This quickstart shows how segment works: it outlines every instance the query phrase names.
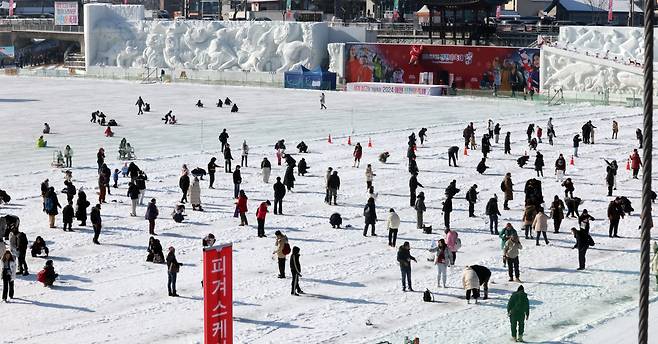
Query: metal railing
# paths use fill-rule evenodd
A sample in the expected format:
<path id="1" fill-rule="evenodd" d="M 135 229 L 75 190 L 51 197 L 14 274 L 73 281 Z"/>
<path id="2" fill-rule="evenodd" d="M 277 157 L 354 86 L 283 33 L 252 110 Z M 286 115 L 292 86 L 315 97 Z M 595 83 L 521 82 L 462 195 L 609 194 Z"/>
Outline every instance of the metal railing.
<path id="1" fill-rule="evenodd" d="M 80 33 L 84 32 L 84 27 L 81 25 L 67 26 L 69 25 L 55 25 L 54 19 L 0 19 L 0 31 L 28 31 L 33 32 L 37 31 L 46 32 L 61 32 Z"/>

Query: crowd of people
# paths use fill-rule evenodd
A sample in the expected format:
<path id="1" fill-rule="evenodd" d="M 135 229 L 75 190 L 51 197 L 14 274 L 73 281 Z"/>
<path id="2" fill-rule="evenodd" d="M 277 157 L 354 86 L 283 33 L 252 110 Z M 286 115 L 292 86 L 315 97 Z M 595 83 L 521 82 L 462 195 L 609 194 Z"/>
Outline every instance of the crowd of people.
<path id="1" fill-rule="evenodd" d="M 553 235 L 559 235 L 563 219 L 570 216 L 577 218 L 578 226 L 570 229 L 578 255 L 578 270 L 586 269 L 587 250 L 595 244 L 590 232 L 590 223 L 597 220 L 585 209 L 578 211 L 582 200 L 578 195 L 576 182 L 569 176 L 567 159 L 561 154 L 554 158 L 555 181 L 564 187 L 564 199 L 559 194 L 545 200 L 542 190 L 542 182 L 551 182 L 551 178 L 544 178 L 544 168 L 551 163 L 541 151 L 543 133 L 547 134 L 551 146 L 557 137 L 552 117 L 543 128 L 532 122 L 528 127 L 526 152 L 517 161 L 522 168 L 531 158 L 527 151 L 535 151 L 533 164 L 537 177 L 515 185 L 511 170 L 499 180 L 504 212 L 510 210 L 516 192 L 522 190 L 524 197 L 520 222 L 524 240 L 510 221 L 499 230 L 499 219 L 502 215 L 497 193 L 490 194 L 483 209 L 492 240 L 500 240 L 502 263 L 507 270 L 509 282 L 521 283 L 523 244 L 549 245 L 549 221 L 552 220 Z M 56 228 L 57 216 L 61 213 L 63 231 L 74 231 L 73 219 L 80 221 L 75 227 L 85 227 L 89 218 L 94 233 L 92 243 L 100 246 L 103 229 L 102 206 L 113 189 L 130 200 L 130 216 L 137 217 L 138 206 L 142 206 L 147 188 L 148 175 L 133 161 L 112 170 L 105 160 L 105 151 L 101 147 L 97 153 L 98 181 L 98 201 L 90 202 L 84 190 L 74 186 L 71 169 L 66 172 L 62 194 L 66 195 L 66 202 L 59 200 L 58 193 L 47 178 L 41 184 L 42 210 L 48 215 L 49 228 Z M 440 200 L 444 225 L 431 225 L 423 221 L 428 202 L 438 204 L 439 200 L 428 200 L 423 192 L 416 152 L 428 141 L 428 128 L 421 128 L 419 132 L 409 134 L 406 148 L 406 164 L 409 181 L 409 206 L 416 211 L 416 228 L 430 234 L 442 227 L 443 235 L 435 240 L 430 250 L 437 269 L 437 288 L 447 287 L 447 270 L 454 266 L 463 243 L 457 230 L 451 227 L 451 215 L 454 209 L 453 201 L 460 192 L 468 203 L 468 217 L 478 217 L 475 210 L 481 196 L 477 184 L 459 180 L 466 192 L 462 192 L 456 179 L 451 181 L 444 190 L 445 197 Z M 287 194 L 294 191 L 296 178 L 304 179 L 311 168 L 307 162 L 309 147 L 303 140 L 296 146 L 298 153 L 287 153 L 285 138 L 274 143 L 274 154 L 279 166 L 285 165 L 285 174 L 270 185 L 272 164 L 265 156 L 259 166 L 262 188 L 271 188 L 275 216 L 283 215 L 283 203 Z M 214 189 L 218 165 L 216 156 L 208 156 L 207 170 L 199 167 L 190 170 L 185 163 L 177 177 L 181 196 L 170 217 L 177 223 L 186 222 L 185 205 L 190 204 L 193 211 L 203 211 L 202 182 L 208 175 L 208 189 Z M 240 165 L 233 166 L 233 155 L 229 132 L 225 127 L 218 136 L 220 158 L 224 159 L 224 171 L 233 183 L 234 215 L 242 226 L 249 226 L 249 198 L 243 186 L 242 169 L 248 167 L 249 147 L 243 138 L 240 148 Z M 377 165 L 365 162 L 363 175 L 367 197 L 363 210 L 363 237 L 377 237 L 376 224 L 384 221 L 388 237 L 388 246 L 397 248 L 397 237 L 402 221 L 395 208 L 389 208 L 385 220 L 378 217 L 377 208 L 378 193 L 374 191 Z M 6 239 L 9 243 L 2 258 L 3 300 L 14 297 L 16 275 L 27 275 L 26 251 L 29 245 L 26 233 L 20 231 L 18 222 L 6 223 Z M 176 288 L 177 275 L 183 263 L 178 262 L 175 248 L 169 245 L 166 257 L 156 230 L 156 222 L 163 215 L 155 198 L 151 198 L 143 214 L 149 229 L 147 262 L 167 265 L 168 296 L 178 296 Z M 507 131 L 501 148 L 499 140 L 504 124 L 488 120 L 478 145 L 476 125 L 471 121 L 463 131 L 464 155 L 481 151 L 482 157 L 476 169 L 479 174 L 487 174 L 489 154 L 497 148 L 511 155 L 511 133 Z M 303 294 L 300 284 L 301 273 L 300 246 L 291 246 L 287 236 L 280 230 L 276 230 L 273 255 L 278 263 L 278 278 L 286 278 L 286 262 L 288 258 L 291 277 L 291 295 L 296 296 Z M 606 215 L 610 222 L 609 238 L 618 238 L 620 220 L 633 211 L 629 199 L 621 195 L 611 196 L 616 188 L 618 168 L 617 160 L 606 161 L 606 184 L 610 201 Z M 479 303 L 481 290 L 485 301 L 489 298 L 488 286 L 492 273 L 490 268 L 482 265 L 468 264 L 463 267 L 461 283 L 467 302 Z M 509 301 L 507 308 L 514 340 L 523 341 L 524 322 L 529 316 L 528 296 L 520 284 Z M 324 202 L 331 208 L 330 226 L 341 229 L 340 199 L 341 179 L 336 169 L 328 167 L 324 176 Z M 406 241 L 398 248 L 396 258 L 400 269 L 402 291 L 412 291 L 412 265 L 418 261 L 412 254 L 410 243 Z M 260 238 L 267 238 L 267 220 L 272 204 L 268 198 L 255 205 L 256 235 Z M 574 157 L 578 156 L 579 143 L 594 144 L 594 125 L 589 120 L 573 139 Z M 52 286 L 57 278 L 52 260 L 48 260 L 37 279 L 47 286 Z M 38 235 L 30 247 L 32 257 L 50 254 L 45 239 Z M 627 167 L 637 179 L 642 162 L 638 152 L 640 145 L 629 157 Z M 448 169 L 456 169 L 461 149 L 457 145 L 448 147 Z M 353 169 L 360 169 L 364 148 L 357 142 L 352 153 Z M 73 149 L 67 145 L 64 153 L 66 168 L 72 168 Z M 202 247 L 214 246 L 216 237 L 211 233 L 202 239 Z M 380 164 L 387 164 L 391 154 L 385 151 L 379 155 Z M 118 178 L 130 178 L 126 190 L 120 190 Z M 612 139 L 617 139 L 618 122 L 612 121 Z M 138 115 L 143 114 L 144 102 L 141 97 L 137 100 Z M 120 151 L 131 153 L 129 143 L 122 141 Z M 230 98 L 217 102 L 218 107 L 232 104 Z M 654 255 L 653 270 L 658 273 L 658 260 Z M 326 108 L 324 93 L 321 99 L 321 109 Z M 294 207 L 286 207 L 286 213 L 295 213 Z M 637 137 L 641 145 L 642 134 L 638 128 Z M 122 159 L 129 159 L 128 154 L 120 154 Z M 99 116 L 99 112 L 92 116 L 92 122 Z M 195 106 L 204 107 L 200 99 Z M 653 251 L 658 251 L 658 246 L 654 242 Z M 169 113 L 165 122 L 172 121 Z"/>

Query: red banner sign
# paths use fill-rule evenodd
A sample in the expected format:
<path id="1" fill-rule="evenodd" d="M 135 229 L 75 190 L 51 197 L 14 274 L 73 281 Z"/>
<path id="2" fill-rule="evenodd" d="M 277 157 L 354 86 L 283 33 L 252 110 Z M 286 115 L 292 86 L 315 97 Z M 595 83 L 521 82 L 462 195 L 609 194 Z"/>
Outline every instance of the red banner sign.
<path id="1" fill-rule="evenodd" d="M 608 9 L 608 20 L 609 22 L 613 21 L 613 0 L 609 0 Z"/>
<path id="2" fill-rule="evenodd" d="M 227 244 L 204 249 L 203 257 L 204 273 L 203 271 L 204 287 L 204 344 L 233 344 L 233 330 L 232 326 L 233 322 L 232 305 L 232 245 Z"/>

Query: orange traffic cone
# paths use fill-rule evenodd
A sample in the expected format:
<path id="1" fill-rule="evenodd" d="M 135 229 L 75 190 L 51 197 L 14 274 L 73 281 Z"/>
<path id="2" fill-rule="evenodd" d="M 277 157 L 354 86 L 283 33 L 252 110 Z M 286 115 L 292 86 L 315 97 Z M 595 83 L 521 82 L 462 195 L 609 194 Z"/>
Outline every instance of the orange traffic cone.
<path id="1" fill-rule="evenodd" d="M 331 144 L 333 143 L 332 140 L 331 136 L 329 133 L 328 139 L 328 143 Z"/>
<path id="2" fill-rule="evenodd" d="M 468 156 L 468 148 L 466 147 L 464 147 L 464 154 L 463 152 L 464 156 Z"/>
<path id="3" fill-rule="evenodd" d="M 575 165 L 573 156 L 572 154 L 570 161 L 570 165 L 573 165 L 571 166 Z"/>
<path id="4" fill-rule="evenodd" d="M 628 172 L 630 169 L 630 162 L 631 161 L 627 160 L 626 169 Z"/>
<path id="5" fill-rule="evenodd" d="M 372 142 L 370 137 L 368 140 L 368 148 L 372 148 L 373 147 Z"/>
<path id="6" fill-rule="evenodd" d="M 348 139 L 347 144 L 350 145 L 352 144 L 351 137 L 352 136 L 348 136 Z"/>

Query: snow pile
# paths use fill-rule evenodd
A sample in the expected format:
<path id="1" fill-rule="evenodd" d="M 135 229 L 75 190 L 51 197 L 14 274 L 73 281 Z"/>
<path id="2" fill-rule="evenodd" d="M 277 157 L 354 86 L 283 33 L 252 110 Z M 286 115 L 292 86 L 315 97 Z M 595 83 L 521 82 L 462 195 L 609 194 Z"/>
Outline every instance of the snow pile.
<path id="1" fill-rule="evenodd" d="M 319 92 L 170 84 L 142 85 L 128 82 L 0 77 L 5 86 L 0 117 L 7 135 L 0 135 L 0 188 L 9 192 L 13 202 L 0 206 L 0 212 L 21 216 L 21 227 L 32 241 L 38 234 L 46 239 L 60 279 L 51 290 L 36 283 L 34 274 L 44 265 L 44 259 L 28 257 L 31 275 L 16 277 L 16 300 L 0 306 L 8 315 L 2 322 L 2 343 L 198 343 L 202 341 L 201 239 L 211 231 L 220 242 L 234 242 L 234 306 L 236 343 L 376 343 L 383 340 L 399 344 L 405 336 L 419 336 L 422 343 L 510 343 L 505 304 L 519 284 L 507 282 L 507 271 L 502 267 L 500 239 L 489 234 L 483 207 L 495 193 L 501 199 L 500 183 L 505 173 L 511 171 L 515 190 L 510 212 L 501 210 L 500 227 L 509 222 L 521 231 L 524 181 L 536 176 L 524 132 L 531 121 L 544 128 L 549 115 L 554 119 L 557 145 L 538 144 L 546 162 L 542 185 L 545 201 L 564 193 L 551 168 L 559 153 L 570 156 L 573 136 L 588 119 L 597 127 L 595 145 L 581 145 L 575 165 L 567 167 L 567 176 L 575 180 L 575 194 L 594 218 L 591 231 L 597 245 L 588 252 L 588 270 L 576 273 L 577 255 L 569 228 L 578 226 L 575 219 L 564 219 L 560 235 L 549 232 L 550 246 L 522 239 L 521 278 L 532 304 L 525 338 L 530 342 L 567 342 L 576 333 L 592 342 L 617 335 L 616 343 L 627 343 L 633 336 L 622 331 L 588 336 L 586 331 L 637 304 L 639 212 L 622 219 L 619 239 L 608 238 L 607 231 L 604 158 L 620 162 L 615 195 L 626 195 L 638 210 L 641 185 L 623 169 L 629 152 L 637 146 L 634 131 L 642 122 L 635 109 L 581 105 L 552 106 L 509 99 L 481 99 L 465 97 L 427 97 L 327 92 L 327 110 L 319 111 Z M 126 195 L 128 178 L 121 178 L 101 210 L 104 226 L 99 245 L 92 245 L 92 230 L 74 225 L 74 233 L 48 228 L 46 215 L 42 214 L 39 183 L 48 177 L 57 191 L 63 187 L 63 172 L 49 167 L 54 152 L 68 144 L 73 148 L 73 182 L 95 205 L 97 181 L 96 152 L 104 146 L 110 169 L 122 167 L 116 150 L 124 136 L 136 150 L 138 166 L 148 174 L 146 199 L 156 198 L 161 211 L 155 227 L 164 248 L 174 246 L 182 266 L 178 279 L 179 298 L 167 297 L 165 266 L 145 262 L 149 234 L 143 206 L 130 218 L 130 201 Z M 179 225 L 168 216 L 180 198 L 178 180 L 182 164 L 204 168 L 212 156 L 221 157 L 217 136 L 223 127 L 228 129 L 236 165 L 243 139 L 250 145 L 249 166 L 242 169 L 243 188 L 247 194 L 250 226 L 240 227 L 235 219 L 232 178 L 219 169 L 214 191 L 202 180 L 203 213 L 187 210 L 188 218 Z M 273 197 L 272 181 L 286 170 L 277 165 L 272 144 L 283 138 L 297 161 L 304 157 L 310 167 L 309 175 L 296 177 L 295 189 L 283 199 L 283 216 L 267 215 L 266 239 L 256 238 L 255 211 L 260 202 Z M 430 242 L 442 237 L 444 189 L 453 178 L 461 190 L 453 201 L 452 225 L 463 242 L 455 266 L 448 271 L 448 289 L 436 288 L 436 267 L 428 261 Z M 447 148 L 463 144 L 462 129 L 473 120 L 479 142 L 488 118 L 501 123 L 502 133 L 511 132 L 512 155 L 503 155 L 502 140 L 493 146 L 484 176 L 474 170 L 483 155 L 477 150 L 458 157 L 459 168 L 447 167 Z M 427 208 L 424 220 L 435 228 L 430 236 L 416 229 L 415 210 L 410 207 L 406 156 L 407 136 L 421 127 L 428 127 L 428 141 L 416 152 Z M 290 279 L 278 279 L 276 262 L 272 257 L 276 229 L 288 235 L 291 246 L 301 247 L 303 297 L 290 296 Z M 402 293 L 395 249 L 388 247 L 384 220 L 391 207 L 402 217 L 397 246 L 408 240 L 418 261 L 411 266 L 415 292 Z M 482 264 L 493 270 L 489 301 L 466 305 L 460 274 L 466 264 Z M 377 237 L 363 238 L 363 207 L 367 198 L 364 169 L 372 163 L 377 201 Z M 331 165 L 342 177 L 337 206 L 324 205 L 324 172 Z M 98 109 L 118 122 L 113 139 L 102 136 L 104 128 L 89 122 L 89 113 Z M 468 218 L 464 192 L 476 182 L 480 193 L 474 218 Z M 352 147 L 346 144 L 348 136 L 365 146 L 361 168 L 353 168 Z M 273 162 L 271 183 L 263 184 L 258 167 L 264 156 Z M 47 149 L 36 149 L 34 144 L 45 121 L 51 125 Z M 238 115 L 212 104 L 228 96 L 240 106 Z M 334 212 L 342 213 L 344 229 L 331 229 L 327 219 Z M 139 117 L 134 104 L 140 94 L 153 110 Z M 619 140 L 608 139 L 613 118 L 620 124 Z M 179 125 L 164 125 L 160 118 L 171 109 Z M 435 304 L 421 301 L 425 287 L 435 292 Z M 309 154 L 296 154 L 295 145 L 302 139 L 309 145 Z M 528 151 L 530 165 L 520 169 L 515 160 Z M 387 164 L 378 162 L 378 155 L 387 150 L 391 155 Z M 199 98 L 207 107 L 193 107 Z M 326 143 L 327 134 L 332 134 L 334 144 Z"/>
<path id="2" fill-rule="evenodd" d="M 205 21 L 181 20 L 172 21 L 138 20 L 140 10 L 143 18 L 143 6 L 120 6 L 104 4 L 87 4 L 85 8 L 85 52 L 88 66 L 98 65 L 140 68 L 146 67 L 179 69 L 183 68 L 222 71 L 283 72 L 300 65 L 310 68 L 319 67 L 327 55 L 328 28 L 326 23 Z"/>

